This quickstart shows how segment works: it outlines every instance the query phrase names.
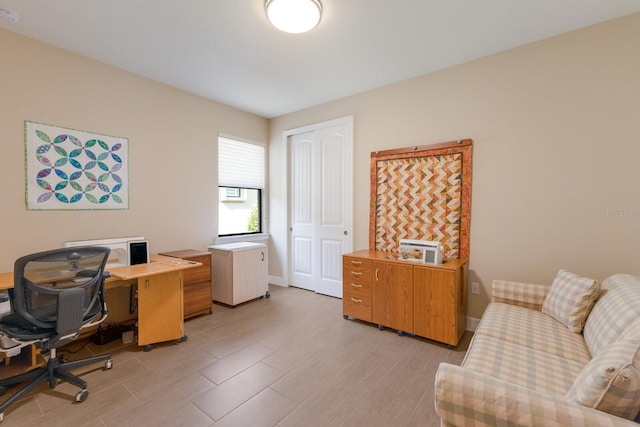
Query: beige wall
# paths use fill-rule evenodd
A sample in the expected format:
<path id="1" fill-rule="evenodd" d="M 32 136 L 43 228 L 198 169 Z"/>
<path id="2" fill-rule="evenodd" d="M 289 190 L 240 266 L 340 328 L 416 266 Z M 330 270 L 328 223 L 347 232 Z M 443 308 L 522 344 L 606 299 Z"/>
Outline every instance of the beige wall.
<path id="1" fill-rule="evenodd" d="M 286 180 L 282 131 L 348 115 L 354 115 L 355 249 L 368 248 L 369 156 L 372 151 L 467 138 L 474 140 L 470 270 L 471 280 L 482 282 L 481 296 L 470 295 L 469 315 L 480 318 L 488 299 L 491 281 L 495 278 L 550 283 L 560 267 L 599 279 L 617 272 L 640 274 L 640 118 L 640 13 L 549 39 L 434 73 L 284 116 L 271 121 L 270 138 L 271 246 L 270 275 L 286 278 Z"/>
<path id="2" fill-rule="evenodd" d="M 217 137 L 219 132 L 266 143 L 268 136 L 268 120 L 195 96 L 33 40 L 0 29 L 0 216 L 1 220 L 0 271 L 12 270 L 14 259 L 23 254 L 57 247 L 67 240 L 142 235 L 149 239 L 152 252 L 190 248 L 203 249 L 212 243 L 217 231 Z M 33 121 L 104 134 L 129 138 L 130 209 L 122 211 L 26 211 L 24 199 L 24 120 Z"/>

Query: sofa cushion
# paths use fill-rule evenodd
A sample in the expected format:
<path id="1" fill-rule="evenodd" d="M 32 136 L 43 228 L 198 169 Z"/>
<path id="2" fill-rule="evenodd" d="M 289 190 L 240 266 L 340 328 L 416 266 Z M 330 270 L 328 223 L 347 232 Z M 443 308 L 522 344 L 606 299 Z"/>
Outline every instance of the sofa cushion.
<path id="1" fill-rule="evenodd" d="M 599 285 L 597 281 L 566 271 L 560 270 L 557 274 L 546 297 L 542 306 L 542 312 L 551 316 L 562 323 L 572 332 L 579 333 L 582 331 L 585 321 L 598 295 Z"/>
<path id="2" fill-rule="evenodd" d="M 550 316 L 538 311 L 503 303 L 491 303 L 487 307 L 475 332 L 476 335 L 487 335 L 529 348 L 552 354 L 586 364 L 591 360 L 591 355 L 584 341 L 582 335 L 571 332 L 566 327 Z"/>
<path id="3" fill-rule="evenodd" d="M 633 420 L 638 414 L 640 407 L 640 338 L 626 340 L 622 340 L 614 343 L 591 360 L 578 376 L 567 394 L 567 399 L 585 406 L 607 412 L 611 414 Z"/>
<path id="4" fill-rule="evenodd" d="M 585 324 L 583 333 L 587 347 L 594 357 L 614 342 L 618 340 L 627 329 L 640 315 L 640 277 L 624 274 L 617 274 L 609 277 L 602 282 L 601 289 L 601 294 L 594 306 Z"/>
<path id="5" fill-rule="evenodd" d="M 489 336 L 476 334 L 473 338 L 468 351 L 463 361 L 462 366 L 474 371 L 520 385 L 529 389 L 563 398 L 583 368 L 585 364 L 542 351 L 513 343 Z"/>
<path id="6" fill-rule="evenodd" d="M 633 321 L 626 327 L 624 329 L 620 336 L 619 340 L 640 339 L 640 316 Z"/>

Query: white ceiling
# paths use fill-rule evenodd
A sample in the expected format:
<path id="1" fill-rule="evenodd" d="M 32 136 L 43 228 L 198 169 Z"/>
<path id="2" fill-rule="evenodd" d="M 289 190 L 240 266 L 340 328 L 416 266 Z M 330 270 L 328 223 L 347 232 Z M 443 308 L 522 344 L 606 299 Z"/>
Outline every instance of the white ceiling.
<path id="1" fill-rule="evenodd" d="M 600 22 L 640 11 L 640 0 L 322 0 L 324 11 L 320 25 L 310 33 L 294 35 L 279 32 L 267 23 L 262 0 L 0 0 L 0 8 L 9 9 L 21 15 L 18 23 L 0 19 L 0 27 L 80 54 L 198 95 L 269 118 L 452 66 L 494 53 Z"/>

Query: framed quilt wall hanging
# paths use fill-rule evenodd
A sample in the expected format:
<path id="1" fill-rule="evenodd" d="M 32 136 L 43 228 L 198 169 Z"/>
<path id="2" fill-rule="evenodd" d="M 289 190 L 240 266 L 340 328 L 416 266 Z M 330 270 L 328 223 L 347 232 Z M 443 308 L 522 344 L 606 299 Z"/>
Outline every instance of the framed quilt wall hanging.
<path id="1" fill-rule="evenodd" d="M 469 259 L 469 237 L 471 205 L 472 151 L 472 139 L 465 139 L 437 144 L 381 151 L 371 153 L 371 178 L 369 244 L 370 250 L 390 251 L 397 252 L 400 239 L 415 239 L 441 242 L 443 248 L 444 259 Z"/>
<path id="2" fill-rule="evenodd" d="M 128 140 L 124 138 L 98 134 L 28 121 L 25 121 L 25 197 L 27 210 L 112 210 L 129 209 L 128 163 Z"/>

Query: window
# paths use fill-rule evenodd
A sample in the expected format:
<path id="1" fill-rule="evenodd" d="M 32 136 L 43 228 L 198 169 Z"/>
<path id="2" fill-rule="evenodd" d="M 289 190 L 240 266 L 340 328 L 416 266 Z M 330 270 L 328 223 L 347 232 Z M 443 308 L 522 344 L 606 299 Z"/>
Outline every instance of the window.
<path id="1" fill-rule="evenodd" d="M 228 236 L 263 233 L 262 217 L 262 199 L 264 186 L 265 166 L 265 147 L 259 144 L 242 141 L 225 137 L 218 137 L 218 144 L 219 204 L 218 215 L 219 219 L 218 236 Z"/>

